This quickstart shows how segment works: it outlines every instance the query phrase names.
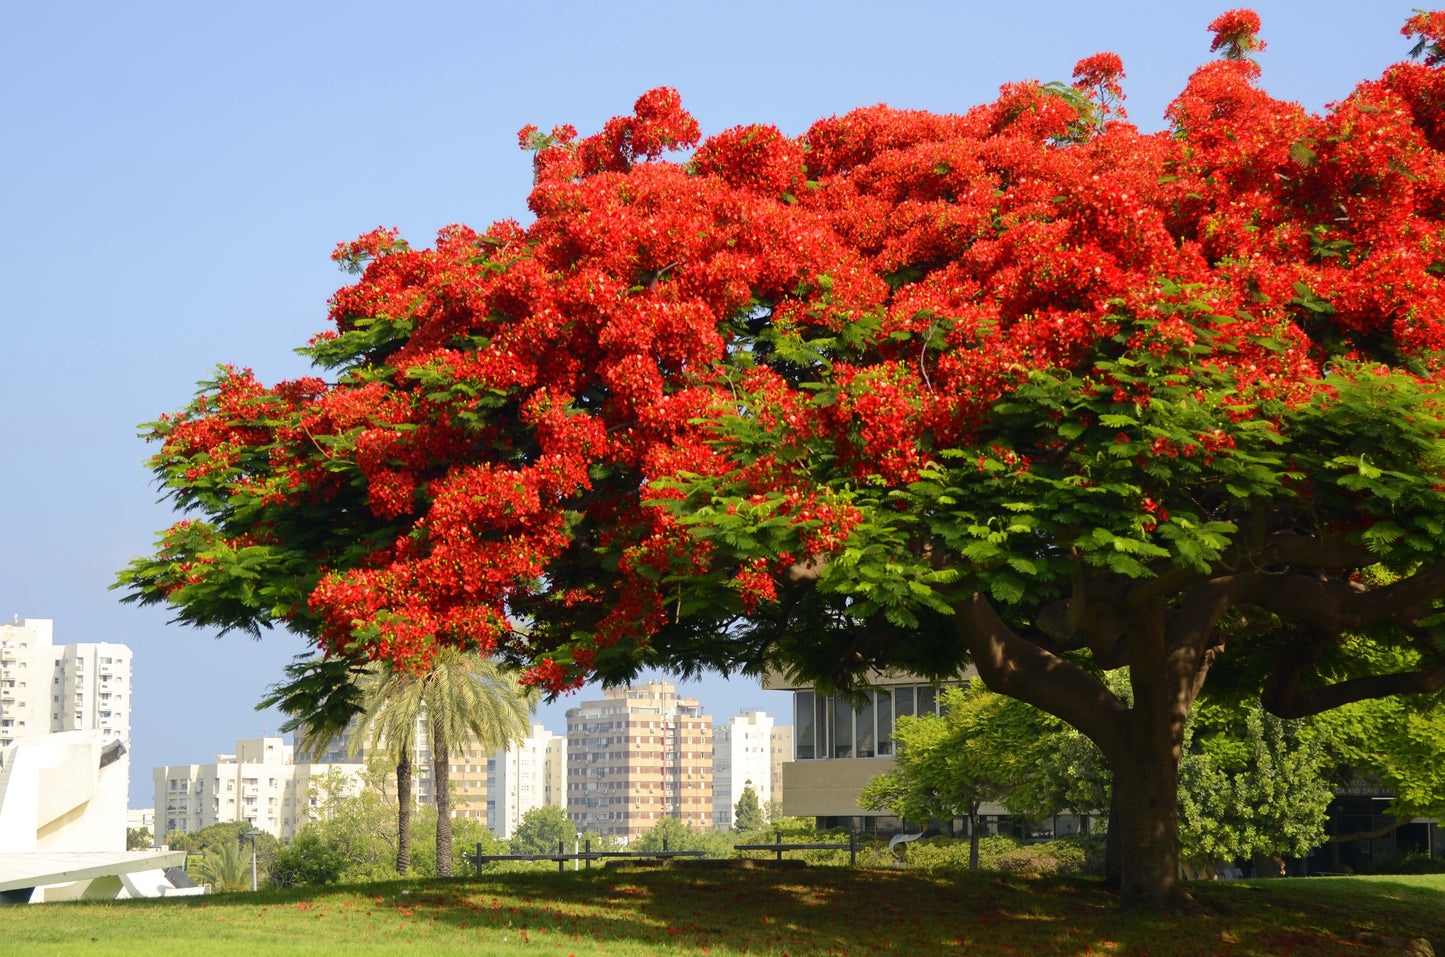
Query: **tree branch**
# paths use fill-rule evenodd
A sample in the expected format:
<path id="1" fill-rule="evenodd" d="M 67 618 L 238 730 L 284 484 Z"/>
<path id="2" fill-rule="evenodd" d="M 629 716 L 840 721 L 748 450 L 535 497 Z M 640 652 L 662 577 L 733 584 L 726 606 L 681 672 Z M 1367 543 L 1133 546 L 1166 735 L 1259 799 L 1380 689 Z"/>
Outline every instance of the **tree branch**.
<path id="1" fill-rule="evenodd" d="M 1346 843 L 1351 841 L 1378 838 L 1390 833 L 1405 824 L 1409 823 L 1411 819 L 1407 817 L 1393 817 L 1390 824 L 1370 830 L 1350 832 L 1346 834 L 1332 835 L 1328 837 L 1326 844 Z"/>
<path id="2" fill-rule="evenodd" d="M 954 622 L 958 635 L 968 649 L 981 678 L 990 689 L 1027 702 L 1069 723 L 1095 742 L 1107 756 L 1118 751 L 1126 739 L 1127 706 L 1092 675 L 1076 665 L 1023 639 L 1001 620 L 985 597 L 977 593 L 955 608 Z"/>
<path id="3" fill-rule="evenodd" d="M 1266 688 L 1268 694 L 1263 703 L 1270 712 L 1281 718 L 1296 718 L 1314 715 L 1352 702 L 1401 694 L 1423 694 L 1438 691 L 1445 687 L 1445 664 L 1432 670 L 1375 675 L 1345 680 L 1319 688 L 1300 690 L 1297 681 L 1286 682 L 1277 690 Z"/>
<path id="4" fill-rule="evenodd" d="M 1341 579 L 1321 578 L 1299 574 L 1241 573 L 1241 600 L 1256 604 L 1288 620 L 1310 625 L 1332 633 L 1359 630 L 1371 624 L 1383 622 L 1408 626 L 1433 612 L 1428 603 L 1445 592 L 1445 560 L 1424 567 L 1409 577 L 1385 586 L 1368 588 Z"/>

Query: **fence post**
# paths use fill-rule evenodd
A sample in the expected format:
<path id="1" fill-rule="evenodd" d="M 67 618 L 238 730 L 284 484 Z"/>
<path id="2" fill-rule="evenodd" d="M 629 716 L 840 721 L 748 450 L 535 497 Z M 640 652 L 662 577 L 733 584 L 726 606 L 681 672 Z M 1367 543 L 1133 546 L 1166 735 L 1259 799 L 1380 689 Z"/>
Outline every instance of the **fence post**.
<path id="1" fill-rule="evenodd" d="M 856 867 L 856 856 L 857 846 L 856 842 L 857 834 L 855 830 L 850 829 L 850 839 L 849 843 L 850 855 L 850 866 Z"/>
<path id="2" fill-rule="evenodd" d="M 584 843 L 584 849 L 587 856 L 585 859 L 585 869 L 590 871 L 591 861 L 591 843 L 589 838 Z"/>
<path id="3" fill-rule="evenodd" d="M 782 832 L 779 826 L 776 830 L 776 846 L 777 844 L 776 857 L 777 861 L 782 861 Z"/>
<path id="4" fill-rule="evenodd" d="M 478 841 L 476 849 L 476 855 L 473 860 L 476 870 L 477 876 L 480 877 L 482 873 L 482 843 Z"/>
<path id="5" fill-rule="evenodd" d="M 665 854 L 668 850 L 668 839 L 664 836 L 662 843 L 662 850 Z"/>
<path id="6" fill-rule="evenodd" d="M 563 873 L 565 870 L 565 859 L 563 855 L 565 854 L 565 847 L 564 840 L 559 838 L 558 847 L 558 861 L 559 873 Z"/>

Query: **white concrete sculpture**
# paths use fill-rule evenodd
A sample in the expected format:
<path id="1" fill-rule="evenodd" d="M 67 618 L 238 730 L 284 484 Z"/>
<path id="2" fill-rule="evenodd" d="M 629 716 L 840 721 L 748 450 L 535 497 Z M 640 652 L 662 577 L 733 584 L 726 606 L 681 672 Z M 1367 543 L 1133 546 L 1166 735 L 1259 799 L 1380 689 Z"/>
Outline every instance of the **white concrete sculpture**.
<path id="1" fill-rule="evenodd" d="M 46 901 L 70 899 L 111 899 L 201 892 L 201 888 L 179 888 L 165 877 L 164 868 L 184 865 L 185 852 L 126 851 L 126 795 L 129 759 L 120 741 L 105 742 L 101 731 L 73 731 L 25 737 L 0 750 L 0 901 Z"/>

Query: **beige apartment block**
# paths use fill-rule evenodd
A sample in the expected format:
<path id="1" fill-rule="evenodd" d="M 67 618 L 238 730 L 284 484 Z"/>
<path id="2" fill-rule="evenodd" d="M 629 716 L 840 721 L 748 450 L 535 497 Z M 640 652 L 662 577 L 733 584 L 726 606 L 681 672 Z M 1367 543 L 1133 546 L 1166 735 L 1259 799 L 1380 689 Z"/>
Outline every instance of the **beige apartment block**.
<path id="1" fill-rule="evenodd" d="M 696 831 L 713 827 L 712 790 L 713 786 L 712 717 L 704 714 L 697 699 L 679 697 L 674 686 L 659 682 L 607 690 L 602 700 L 589 701 L 567 711 L 567 813 L 578 829 L 631 840 L 651 829 L 661 818 L 679 819 Z"/>
<path id="2" fill-rule="evenodd" d="M 326 775 L 335 768 L 360 788 L 362 764 L 295 763 L 293 747 L 278 736 L 237 740 L 235 754 L 217 754 L 213 763 L 157 767 L 153 769 L 155 826 L 157 841 L 172 831 L 191 832 L 218 823 L 244 820 L 253 829 L 266 831 L 287 842 L 317 813 L 318 799 L 313 793 L 312 780 Z"/>
<path id="3" fill-rule="evenodd" d="M 73 730 L 101 730 L 106 741 L 119 740 L 129 746 L 132 697 L 132 652 L 126 645 L 106 642 L 78 643 L 59 646 L 53 645 L 54 621 L 43 619 L 17 619 L 0 625 L 0 748 L 26 736 Z"/>

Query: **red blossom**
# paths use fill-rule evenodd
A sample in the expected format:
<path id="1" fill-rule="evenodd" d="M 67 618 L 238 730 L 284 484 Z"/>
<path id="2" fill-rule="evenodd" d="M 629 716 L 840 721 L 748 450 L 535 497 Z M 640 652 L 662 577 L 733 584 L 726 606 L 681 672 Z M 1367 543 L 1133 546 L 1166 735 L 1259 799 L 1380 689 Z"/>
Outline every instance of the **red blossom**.
<path id="1" fill-rule="evenodd" d="M 1138 469 L 1197 467 L 1237 455 L 1235 426 L 1329 399 L 1323 372 L 1340 359 L 1379 360 L 1375 344 L 1388 340 L 1424 383 L 1444 375 L 1445 299 L 1440 260 L 1445 212 L 1445 89 L 1432 52 L 1426 64 L 1400 64 L 1319 116 L 1269 96 L 1240 62 L 1215 62 L 1197 71 L 1169 109 L 1170 133 L 1150 136 L 1117 122 L 1080 134 L 1084 100 L 1030 82 L 1005 86 L 996 100 L 953 117 L 874 106 L 821 120 L 795 140 L 762 123 L 713 134 L 686 163 L 662 158 L 697 143 L 701 132 L 673 89 L 652 90 L 595 134 L 578 140 L 572 127 L 522 130 L 521 145 L 536 152 L 535 221 L 444 227 L 431 249 L 414 249 L 384 228 L 337 247 L 336 258 L 360 274 L 330 300 L 331 328 L 308 347 L 330 374 L 264 387 L 249 372 L 226 368 L 190 407 L 155 423 L 156 465 L 181 503 L 224 514 L 239 527 L 179 524 L 165 534 L 156 589 L 177 604 L 220 580 L 210 550 L 290 540 L 300 523 L 312 529 L 287 615 L 333 654 L 423 663 L 439 643 L 511 650 L 535 662 L 529 679 L 557 692 L 645 649 L 684 613 L 678 581 L 709 580 L 745 613 L 774 600 L 793 565 L 822 569 L 870 527 L 852 494 L 873 487 L 903 494 L 954 455 L 974 482 L 1043 470 L 1085 432 Z M 1000 428 L 996 416 L 1042 372 L 1081 381 L 1080 400 L 1140 414 L 1169 375 L 1210 378 L 1194 395 L 1201 419 L 1164 436 L 1062 404 L 1042 415 L 1036 440 Z M 686 487 L 713 482 L 720 515 L 766 514 L 771 539 L 740 558 L 688 526 Z M 1121 99 L 1122 61 L 1103 52 L 1080 61 L 1073 76 L 1097 106 Z M 1260 49 L 1258 16 L 1238 9 L 1214 20 L 1215 48 L 1234 61 Z M 1420 14 L 1405 31 L 1436 42 L 1445 14 Z M 1155 371 L 1127 377 L 1104 365 L 1122 351 Z M 569 627 L 525 636 L 511 622 L 550 619 Z M 1162 494 L 1137 513 L 1156 527 L 1168 519 Z M 1298 495 L 1324 494 L 1301 480 Z"/>

